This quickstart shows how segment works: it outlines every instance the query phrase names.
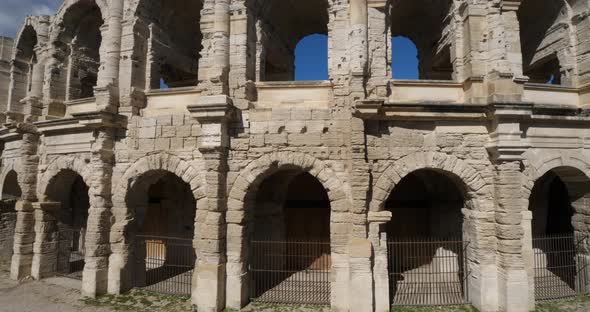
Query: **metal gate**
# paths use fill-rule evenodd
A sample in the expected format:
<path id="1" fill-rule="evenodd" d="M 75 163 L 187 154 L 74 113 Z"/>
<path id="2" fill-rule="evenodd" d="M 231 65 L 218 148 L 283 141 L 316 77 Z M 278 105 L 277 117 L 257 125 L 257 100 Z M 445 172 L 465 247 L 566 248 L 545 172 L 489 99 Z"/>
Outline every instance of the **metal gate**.
<path id="1" fill-rule="evenodd" d="M 57 233 L 57 270 L 57 274 L 77 279 L 82 279 L 82 273 L 85 263 L 84 259 L 85 255 L 85 229 L 60 229 Z"/>
<path id="2" fill-rule="evenodd" d="M 330 296 L 331 288 L 330 281 L 331 255 L 329 242 L 302 242 L 280 241 L 251 241 L 251 250 L 250 272 L 251 280 L 251 300 L 257 302 L 296 304 L 320 304 L 325 305 L 330 304 Z"/>
<path id="3" fill-rule="evenodd" d="M 183 295 L 191 295 L 192 276 L 196 258 L 191 239 L 176 238 L 159 236 L 137 235 L 135 247 L 135 265 L 133 269 L 133 285 L 138 288 L 142 288 L 151 291 L 161 293 Z"/>
<path id="4" fill-rule="evenodd" d="M 393 238 L 388 244 L 390 295 L 391 304 L 397 306 L 422 305 L 448 305 L 463 304 L 468 302 L 467 283 L 469 273 L 467 269 L 466 256 L 468 242 L 460 240 L 445 240 L 433 238 L 401 239 Z"/>
<path id="5" fill-rule="evenodd" d="M 588 292 L 587 285 L 588 281 L 587 262 L 586 257 L 582 255 L 581 251 L 582 245 L 587 243 L 587 236 L 577 236 L 573 234 L 567 234 L 565 235 L 550 235 L 533 238 L 534 260 L 534 266 L 535 296 L 536 300 L 545 300 L 571 297 Z"/>

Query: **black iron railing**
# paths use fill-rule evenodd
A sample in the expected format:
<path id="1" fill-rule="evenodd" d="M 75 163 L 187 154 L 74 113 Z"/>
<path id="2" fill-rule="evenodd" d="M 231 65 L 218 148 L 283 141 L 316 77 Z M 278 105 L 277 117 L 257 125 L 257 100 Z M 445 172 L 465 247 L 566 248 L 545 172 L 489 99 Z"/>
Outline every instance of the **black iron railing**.
<path id="1" fill-rule="evenodd" d="M 577 236 L 573 234 L 561 234 L 559 235 L 546 235 L 533 238 L 534 262 L 535 299 L 539 300 L 545 300 L 565 298 L 587 293 L 588 289 L 587 262 L 586 257 L 582 255 L 581 250 L 582 246 L 587 243 L 587 236 Z"/>
<path id="2" fill-rule="evenodd" d="M 58 239 L 57 244 L 57 274 L 76 279 L 82 279 L 82 273 L 85 263 L 85 230 L 81 229 L 71 229 L 63 228 L 58 231 L 57 236 Z"/>
<path id="3" fill-rule="evenodd" d="M 388 244 L 390 288 L 390 296 L 391 304 L 398 306 L 421 305 L 448 305 L 463 304 L 468 302 L 467 284 L 468 274 L 466 260 L 467 242 L 460 240 L 429 238 L 392 238 Z"/>
<path id="4" fill-rule="evenodd" d="M 330 303 L 330 277 L 331 263 L 330 242 L 262 241 L 251 241 L 251 250 L 250 272 L 251 280 L 251 300 L 257 302 L 296 304 L 317 304 L 326 305 Z"/>
<path id="5" fill-rule="evenodd" d="M 135 287 L 144 289 L 155 292 L 168 294 L 191 295 L 191 289 L 193 270 L 196 258 L 191 239 L 176 238 L 159 236 L 137 235 L 135 246 L 135 265 L 133 269 L 133 283 Z"/>

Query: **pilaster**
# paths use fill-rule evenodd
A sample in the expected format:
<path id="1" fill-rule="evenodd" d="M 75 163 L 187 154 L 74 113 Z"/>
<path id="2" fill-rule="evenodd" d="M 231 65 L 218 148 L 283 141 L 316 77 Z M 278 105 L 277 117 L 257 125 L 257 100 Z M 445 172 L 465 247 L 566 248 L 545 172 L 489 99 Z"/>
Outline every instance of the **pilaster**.
<path id="1" fill-rule="evenodd" d="M 193 279 L 192 301 L 200 311 L 220 311 L 225 307 L 226 299 L 226 254 L 225 250 L 226 238 L 226 232 L 225 213 L 227 209 L 227 159 L 229 144 L 228 124 L 233 118 L 235 113 L 231 99 L 224 95 L 202 97 L 197 105 L 189 106 L 188 109 L 192 116 L 202 125 L 202 135 L 199 139 L 198 148 L 203 156 L 206 172 L 206 197 L 202 200 L 203 204 L 198 203 L 199 207 L 197 213 L 202 217 L 197 219 L 205 221 L 195 225 L 197 231 L 195 235 L 194 246 L 197 252 L 197 259 Z"/>

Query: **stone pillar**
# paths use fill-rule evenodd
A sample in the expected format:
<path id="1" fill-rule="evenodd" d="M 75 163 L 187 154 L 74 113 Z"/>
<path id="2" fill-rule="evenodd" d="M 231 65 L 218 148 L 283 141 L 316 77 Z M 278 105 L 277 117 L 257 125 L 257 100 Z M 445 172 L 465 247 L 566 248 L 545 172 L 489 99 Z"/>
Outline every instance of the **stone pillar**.
<path id="1" fill-rule="evenodd" d="M 87 223 L 85 246 L 85 264 L 83 272 L 82 291 L 82 295 L 93 297 L 107 292 L 108 270 L 108 259 L 110 252 L 109 235 L 111 223 L 110 221 L 112 204 L 111 197 L 111 186 L 114 158 L 114 134 L 117 129 L 109 128 L 97 130 L 91 158 L 92 176 L 89 188 L 89 197 L 90 205 Z"/>
<path id="2" fill-rule="evenodd" d="M 97 109 L 100 111 L 106 111 L 112 113 L 116 113 L 118 108 L 119 82 L 119 68 L 121 52 L 122 32 L 122 22 L 123 16 L 124 0 L 110 0 L 109 7 L 108 28 L 105 36 L 103 40 L 104 50 L 105 55 L 101 55 L 101 60 L 104 59 L 98 74 L 97 83 L 95 90 Z"/>
<path id="3" fill-rule="evenodd" d="M 351 80 L 350 84 L 352 95 L 354 100 L 361 100 L 365 98 L 365 84 L 367 73 L 368 47 L 368 15 L 367 0 L 350 0 L 350 24 L 351 60 Z"/>
<path id="4" fill-rule="evenodd" d="M 488 100 L 492 102 L 506 102 L 517 103 L 521 102 L 524 91 L 524 84 L 528 79 L 523 76 L 522 54 L 520 40 L 520 27 L 517 15 L 521 0 L 506 0 L 497 3 L 491 7 L 492 12 L 488 12 L 488 41 L 487 52 L 489 56 L 485 81 L 487 82 Z"/>
<path id="5" fill-rule="evenodd" d="M 232 103 L 230 98 L 224 95 L 218 96 L 206 96 L 201 98 L 199 104 L 187 107 L 192 117 L 198 120 L 202 127 L 202 135 L 199 140 L 198 147 L 202 154 L 205 161 L 206 173 L 206 198 L 201 200 L 204 204 L 199 203 L 198 215 L 197 220 L 204 220 L 194 226 L 196 230 L 194 244 L 197 257 L 193 279 L 192 302 L 197 305 L 198 311 L 215 312 L 220 311 L 225 307 L 226 299 L 226 229 L 225 216 L 227 208 L 227 158 L 229 147 L 228 123 L 232 119 L 234 112 Z"/>
<path id="6" fill-rule="evenodd" d="M 31 274 L 31 267 L 33 259 L 33 243 L 35 239 L 35 233 L 34 229 L 35 223 L 35 219 L 33 203 L 37 201 L 37 196 L 36 192 L 37 186 L 37 175 L 39 160 L 37 154 L 37 150 L 39 142 L 39 136 L 32 128 L 22 134 L 21 149 L 21 170 L 18 175 L 18 182 L 22 192 L 21 199 L 16 205 L 17 215 L 17 221 L 15 231 L 12 261 L 11 262 L 11 278 L 17 280 L 25 277 Z"/>
<path id="7" fill-rule="evenodd" d="M 523 256 L 525 267 L 527 271 L 528 277 L 528 289 L 530 290 L 529 301 L 529 307 L 535 307 L 535 301 L 534 290 L 535 286 L 534 277 L 535 272 L 534 267 L 534 253 L 533 244 L 532 221 L 532 211 L 528 210 L 522 212 L 523 241 Z"/>
<path id="8" fill-rule="evenodd" d="M 457 68 L 457 81 L 465 83 L 466 97 L 473 103 L 487 103 L 487 91 L 484 86 L 483 79 L 485 73 L 486 65 L 485 61 L 487 52 L 481 42 L 486 35 L 485 30 L 487 10 L 484 4 L 463 3 L 459 8 L 459 13 L 462 19 L 460 40 L 463 42 L 458 43 L 457 57 L 463 65 Z"/>
<path id="9" fill-rule="evenodd" d="M 44 63 L 44 55 L 45 51 L 43 47 L 37 44 L 34 49 L 37 60 L 35 64 L 32 65 L 31 82 L 30 91 L 28 91 L 27 96 L 20 102 L 24 105 L 23 113 L 25 117 L 25 121 L 35 122 L 42 116 L 43 105 L 42 101 L 43 95 L 43 88 L 45 69 L 43 65 Z"/>
<path id="10" fill-rule="evenodd" d="M 526 250 L 524 244 L 523 213 L 527 208 L 528 200 L 522 198 L 522 190 L 524 177 L 520 169 L 522 164 L 518 161 L 506 161 L 496 164 L 495 186 L 496 190 L 495 196 L 497 201 L 496 214 L 496 227 L 498 240 L 500 297 L 499 306 L 507 311 L 529 311 L 534 308 L 530 305 L 531 301 L 530 296 L 534 296 L 534 289 L 530 289 L 529 276 L 530 268 L 527 268 Z"/>
<path id="11" fill-rule="evenodd" d="M 389 265 L 387 246 L 387 235 L 382 229 L 387 223 L 391 221 L 392 215 L 391 211 L 382 211 L 380 212 L 369 212 L 368 223 L 369 221 L 369 239 L 373 246 L 374 259 L 373 266 L 374 303 L 376 312 L 389 312 L 391 307 L 390 302 Z"/>
<path id="12" fill-rule="evenodd" d="M 497 239 L 498 287 L 498 304 L 500 309 L 508 311 L 529 311 L 535 307 L 530 305 L 534 300 L 534 288 L 531 288 L 530 275 L 532 269 L 528 266 L 532 264 L 530 259 L 531 247 L 523 245 L 528 242 L 526 231 L 530 233 L 530 220 L 528 212 L 528 198 L 523 198 L 523 194 L 528 194 L 524 189 L 526 180 L 522 170 L 522 155 L 529 147 L 528 143 L 522 141 L 522 131 L 519 126 L 522 119 L 527 119 L 532 113 L 531 106 L 526 104 L 495 104 L 492 108 L 495 128 L 491 134 L 492 138 L 488 144 L 487 148 L 495 164 L 494 188 L 495 192 L 495 222 Z"/>
<path id="13" fill-rule="evenodd" d="M 33 204 L 35 219 L 35 240 L 33 246 L 33 258 L 31 271 L 31 276 L 36 279 L 40 279 L 54 275 L 57 271 L 58 227 L 56 215 L 61 207 L 61 203 L 51 202 L 37 203 Z"/>
<path id="14" fill-rule="evenodd" d="M 228 81 L 230 53 L 230 0 L 215 0 L 214 13 L 214 22 L 213 37 L 211 42 L 212 48 L 212 66 L 210 70 L 209 79 L 211 84 L 209 87 L 208 94 L 212 95 L 223 94 L 228 94 Z"/>

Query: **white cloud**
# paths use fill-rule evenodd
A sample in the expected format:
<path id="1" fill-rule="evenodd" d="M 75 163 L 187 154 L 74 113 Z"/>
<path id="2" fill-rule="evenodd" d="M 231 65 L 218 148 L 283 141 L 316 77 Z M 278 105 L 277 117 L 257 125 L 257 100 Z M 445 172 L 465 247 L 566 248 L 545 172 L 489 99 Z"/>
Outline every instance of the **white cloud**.
<path id="1" fill-rule="evenodd" d="M 54 14 L 64 0 L 0 0 L 0 36 L 14 37 L 21 25 L 24 19 L 28 15 L 47 15 Z"/>

